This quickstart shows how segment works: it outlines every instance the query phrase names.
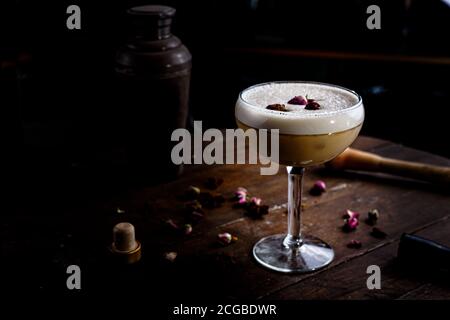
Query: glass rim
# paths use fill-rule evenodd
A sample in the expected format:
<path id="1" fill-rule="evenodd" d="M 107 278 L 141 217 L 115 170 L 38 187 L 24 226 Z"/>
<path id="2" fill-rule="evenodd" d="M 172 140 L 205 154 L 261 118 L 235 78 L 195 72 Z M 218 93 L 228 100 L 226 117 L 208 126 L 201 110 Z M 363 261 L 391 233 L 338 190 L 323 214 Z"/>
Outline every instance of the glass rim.
<path id="1" fill-rule="evenodd" d="M 271 84 L 276 83 L 274 84 L 291 83 L 297 83 L 321 85 L 327 87 L 331 87 L 340 89 L 348 92 L 357 97 L 358 101 L 353 105 L 347 108 L 332 111 L 326 114 L 330 114 L 343 113 L 356 109 L 362 105 L 363 100 L 361 96 L 355 91 L 342 86 L 323 82 L 311 81 L 291 80 L 293 81 L 287 80 L 280 81 L 270 81 L 256 84 L 246 88 L 239 93 L 239 99 L 248 105 L 252 107 L 260 109 L 260 106 L 249 102 L 244 99 L 242 95 L 247 91 L 257 87 Z M 269 111 L 274 111 L 272 110 L 266 110 Z"/>

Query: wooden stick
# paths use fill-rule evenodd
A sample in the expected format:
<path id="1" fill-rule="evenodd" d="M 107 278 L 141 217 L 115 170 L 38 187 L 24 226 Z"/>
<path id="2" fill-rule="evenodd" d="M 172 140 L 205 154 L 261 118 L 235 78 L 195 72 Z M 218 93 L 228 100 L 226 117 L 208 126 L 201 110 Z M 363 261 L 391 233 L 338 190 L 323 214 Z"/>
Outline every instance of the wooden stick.
<path id="1" fill-rule="evenodd" d="M 450 167 L 438 166 L 414 162 L 400 160 L 383 157 L 371 153 L 349 148 L 333 160 L 327 163 L 328 166 L 334 169 L 345 170 L 357 170 L 377 172 L 387 173 L 415 179 L 427 181 L 433 183 L 448 185 L 450 185 Z"/>

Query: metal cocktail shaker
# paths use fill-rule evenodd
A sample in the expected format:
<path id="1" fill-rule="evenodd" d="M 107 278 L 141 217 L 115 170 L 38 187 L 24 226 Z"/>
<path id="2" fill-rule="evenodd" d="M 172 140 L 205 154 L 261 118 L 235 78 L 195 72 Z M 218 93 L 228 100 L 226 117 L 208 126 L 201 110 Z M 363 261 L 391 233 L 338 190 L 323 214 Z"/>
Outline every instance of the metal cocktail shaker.
<path id="1" fill-rule="evenodd" d="M 176 36 L 171 34 L 171 24 L 176 10 L 168 6 L 152 5 L 147 5 L 132 8 L 127 11 L 128 17 L 129 37 L 126 44 L 117 51 L 115 69 L 118 80 L 118 88 L 121 98 L 120 109 L 116 111 L 121 123 L 121 134 L 127 154 L 128 164 L 132 174 L 146 181 L 160 181 L 173 178 L 180 174 L 182 168 L 173 164 L 170 157 L 172 145 L 171 136 L 172 131 L 177 128 L 185 128 L 187 119 L 191 66 L 191 54 Z"/>

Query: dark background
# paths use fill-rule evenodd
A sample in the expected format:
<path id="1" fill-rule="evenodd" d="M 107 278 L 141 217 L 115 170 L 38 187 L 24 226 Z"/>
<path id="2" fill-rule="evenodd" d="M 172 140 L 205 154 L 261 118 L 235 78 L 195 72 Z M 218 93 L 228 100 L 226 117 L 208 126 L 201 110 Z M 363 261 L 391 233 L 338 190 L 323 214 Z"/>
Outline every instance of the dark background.
<path id="1" fill-rule="evenodd" d="M 446 112 L 450 104 L 449 56 L 450 6 L 439 0 L 341 1 L 254 0 L 162 1 L 158 3 L 174 6 L 177 10 L 173 31 L 191 51 L 193 58 L 190 111 L 190 120 L 203 120 L 205 127 L 235 127 L 233 109 L 239 91 L 258 82 L 277 80 L 310 80 L 334 83 L 354 89 L 363 96 L 367 115 L 362 134 L 383 138 L 450 157 L 450 150 L 446 135 L 447 118 Z M 113 88 L 115 51 L 127 39 L 127 32 L 124 23 L 125 10 L 134 5 L 150 3 L 146 1 L 18 1 L 2 1 L 0 8 L 0 101 L 8 126 L 7 141 L 12 150 L 8 155 L 17 176 L 56 172 L 89 166 L 99 154 L 103 154 L 115 142 L 108 140 L 109 109 L 126 107 L 118 104 Z M 81 8 L 82 30 L 67 30 L 66 25 L 66 7 L 77 3 Z M 366 7 L 375 3 L 381 7 L 381 30 L 367 30 L 366 25 Z M 147 108 L 154 108 L 149 92 Z M 156 107 L 154 118 L 147 121 L 159 121 Z"/>
<path id="2" fill-rule="evenodd" d="M 367 115 L 362 134 L 378 137 L 450 157 L 447 111 L 450 105 L 450 45 L 450 6 L 439 0 L 334 1 L 266 0 L 230 0 L 157 1 L 178 8 L 173 31 L 191 51 L 193 58 L 190 111 L 190 120 L 204 120 L 204 127 L 234 127 L 234 104 L 240 90 L 259 82 L 278 80 L 310 80 L 334 83 L 353 89 L 362 95 Z M 72 222 L 60 214 L 69 207 L 74 210 L 86 200 L 99 200 L 109 187 L 122 183 L 113 165 L 118 160 L 108 157 L 108 150 L 115 147 L 110 132 L 125 130 L 117 123 L 111 128 L 110 110 L 129 106 L 118 104 L 114 87 L 114 61 L 116 49 L 126 41 L 125 10 L 134 5 L 150 3 L 146 1 L 42 1 L 2 0 L 0 6 L 0 104 L 6 129 L 6 142 L 2 153 L 8 164 L 3 168 L 11 179 L 1 181 L 6 190 L 7 203 L 2 209 L 2 238 L 8 241 L 12 255 L 0 259 L 9 262 L 7 270 L 0 272 L 12 286 L 20 287 L 17 280 L 27 287 L 32 276 L 30 269 L 42 268 L 44 274 L 53 272 L 33 263 L 59 251 L 55 237 L 70 241 L 54 221 L 62 221 L 69 226 Z M 66 7 L 77 3 L 81 8 L 81 30 L 66 30 Z M 374 3 L 381 7 L 381 30 L 367 30 L 366 25 L 366 7 Z M 18 243 L 36 243 L 43 248 L 53 248 L 52 252 L 30 252 L 33 245 L 26 247 L 27 254 L 23 254 Z M 155 108 L 154 117 L 148 119 L 149 125 L 160 120 L 149 91 L 147 108 Z M 37 221 L 33 217 L 42 217 L 38 226 L 28 221 Z"/>

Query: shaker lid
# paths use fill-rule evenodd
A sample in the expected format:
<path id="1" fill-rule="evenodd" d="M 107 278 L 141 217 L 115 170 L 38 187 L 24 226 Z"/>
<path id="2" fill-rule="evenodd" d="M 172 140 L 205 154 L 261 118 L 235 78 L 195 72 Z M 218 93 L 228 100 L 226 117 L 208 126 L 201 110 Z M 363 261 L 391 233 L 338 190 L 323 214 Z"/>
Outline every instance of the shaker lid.
<path id="1" fill-rule="evenodd" d="M 138 16 L 153 16 L 156 18 L 162 19 L 167 18 L 172 18 L 175 14 L 176 10 L 173 8 L 168 6 L 158 5 L 145 5 L 141 6 L 138 6 L 130 8 L 127 12 L 131 15 Z"/>
<path id="2" fill-rule="evenodd" d="M 133 7 L 127 10 L 128 16 L 135 33 L 138 35 L 146 36 L 151 38 L 160 39 L 168 38 L 170 35 L 170 27 L 174 16 L 177 11 L 173 8 L 168 6 L 158 5 L 146 5 L 142 6 Z"/>

